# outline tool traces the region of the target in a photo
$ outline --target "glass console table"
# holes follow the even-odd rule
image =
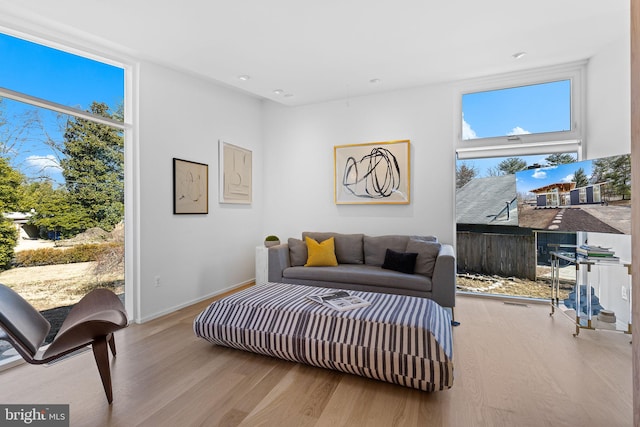
[[[550,316],[559,310],[575,322],[576,331],[573,335],[578,336],[580,329],[605,330],[616,331],[631,334],[632,330],[631,311],[631,264],[623,261],[594,261],[575,256],[574,252],[550,251],[551,261],[551,311]],[[575,283],[568,298],[560,299],[561,268],[575,267]],[[601,269],[623,269],[621,274],[625,274],[626,283],[608,283],[599,279],[602,274]],[[606,304],[602,305],[601,300],[604,295],[607,299]],[[592,283],[595,274],[598,283]]]

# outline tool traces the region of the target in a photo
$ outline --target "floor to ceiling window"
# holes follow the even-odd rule
[[[575,186],[576,175],[557,177],[557,187],[546,182],[562,165],[580,160],[582,153],[581,137],[582,121],[582,64],[575,64],[564,68],[524,74],[516,74],[469,82],[461,87],[459,95],[459,117],[456,172],[456,202],[458,285],[460,291],[488,294],[498,294],[522,297],[550,298],[548,252],[558,245],[576,245],[576,233],[559,231],[550,227],[555,213],[552,209],[538,210],[532,203],[540,192],[560,207],[565,193],[558,190],[563,185]],[[539,177],[539,186],[533,185]]]
[[[125,67],[78,55],[6,34],[0,33],[0,56],[4,65],[0,69],[0,202],[3,216],[0,223],[0,282],[16,290],[45,316],[52,324],[51,339],[68,311],[82,296],[95,287],[108,287],[124,298],[124,233],[125,227],[124,164],[125,130],[131,126],[125,122]],[[0,347],[0,358],[11,356],[11,349]]]

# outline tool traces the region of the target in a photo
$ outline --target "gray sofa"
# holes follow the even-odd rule
[[[456,287],[456,263],[454,250],[451,245],[439,243],[435,236],[417,236],[401,235],[369,236],[362,234],[345,234],[329,232],[304,232],[301,239],[289,238],[288,242],[268,248],[268,281],[272,282],[296,284],[416,296],[432,299],[443,307],[454,307]],[[338,266],[304,267],[307,260],[307,247],[304,240],[307,236],[321,242],[333,236]],[[414,274],[388,269],[395,267],[391,261],[391,256],[411,256],[416,253]]]

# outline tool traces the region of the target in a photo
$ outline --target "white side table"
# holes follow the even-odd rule
[[[264,246],[256,246],[255,263],[255,280],[256,284],[262,284],[268,282],[268,248]]]

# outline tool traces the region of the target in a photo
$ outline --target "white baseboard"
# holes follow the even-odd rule
[[[252,279],[247,281],[224,288],[203,296],[171,307],[161,311],[135,320],[135,323],[144,323],[158,318],[172,313],[183,308],[187,307],[200,302],[217,296],[234,290],[240,288],[256,281]]]

